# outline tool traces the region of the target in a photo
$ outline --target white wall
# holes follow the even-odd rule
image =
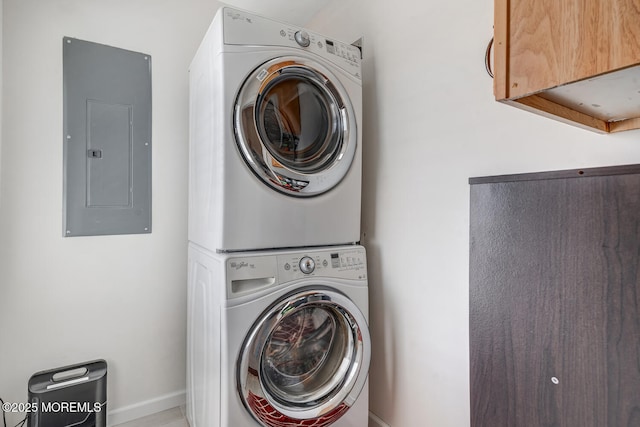
[[[0,397],[11,402],[26,402],[27,379],[36,371],[102,357],[109,363],[109,410],[120,409],[165,396],[164,402],[184,400],[185,376],[187,212],[188,65],[219,4],[210,0],[175,1],[171,0],[5,0],[4,5],[4,119],[0,199]],[[143,235],[62,238],[62,40],[64,35],[151,54],[153,63],[153,234]],[[18,415],[7,421],[15,426]]]
[[[402,0],[389,1],[334,0],[309,24],[311,28],[349,42],[364,36],[364,128],[363,241],[369,253],[373,355],[371,374],[371,410],[391,427],[461,427],[469,425],[468,310],[468,177],[489,175],[635,163],[640,162],[640,135],[638,131],[606,136],[595,134],[499,104],[493,100],[491,79],[486,75],[483,62],[486,45],[492,34],[493,0],[428,1]]]
[[[2,121],[2,89],[3,63],[2,59],[3,41],[3,16],[4,0],[0,0],[0,190],[2,185]],[[2,204],[1,190],[0,193],[0,208]],[[0,243],[2,240],[2,234],[0,234]]]

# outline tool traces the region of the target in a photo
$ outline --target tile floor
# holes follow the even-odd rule
[[[176,407],[168,410],[132,421],[114,426],[115,427],[189,427],[186,417],[184,413],[184,408],[180,407]]]

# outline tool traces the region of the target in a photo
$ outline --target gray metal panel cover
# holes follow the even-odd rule
[[[64,141],[64,236],[151,233],[151,56],[95,43],[65,37],[63,41]]]

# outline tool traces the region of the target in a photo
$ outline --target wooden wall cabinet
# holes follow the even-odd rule
[[[494,52],[494,93],[497,100],[539,114],[602,133],[621,131],[640,128],[640,2],[636,0],[608,0],[594,1],[572,0],[495,0]]]

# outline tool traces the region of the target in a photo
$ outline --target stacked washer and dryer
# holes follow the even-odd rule
[[[188,291],[187,414],[191,427],[280,427],[311,426],[366,427],[368,420],[368,373],[371,349],[368,327],[368,294],[366,252],[359,244],[361,189],[361,126],[362,102],[360,52],[356,47],[295,27],[227,7],[219,10],[190,66],[189,278]]]

